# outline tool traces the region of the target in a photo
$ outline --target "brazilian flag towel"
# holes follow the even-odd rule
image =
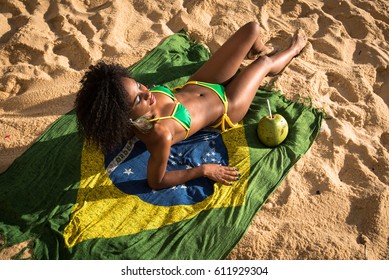
[[[221,134],[217,131],[205,129],[186,140],[172,147],[167,170],[191,168],[204,163],[219,163],[237,167],[242,175],[241,180],[231,186],[216,184],[205,178],[195,180],[160,191],[153,191],[147,186],[145,169],[149,155],[142,142],[132,139],[114,153],[105,155],[86,144],[78,134],[75,115],[73,111],[61,117],[20,157],[0,176],[0,234],[5,241],[4,247],[30,240],[33,248],[33,258],[38,259],[224,259],[245,233],[254,216],[269,196],[278,186],[291,168],[310,147],[318,133],[324,115],[312,107],[286,100],[280,92],[272,92],[259,90],[246,117],[238,127]],[[210,54],[206,47],[189,39],[184,31],[169,37],[130,69],[133,77],[146,85],[161,84],[171,87],[183,84],[189,76],[209,58]],[[267,148],[260,143],[256,134],[257,122],[268,113],[266,99],[270,100],[272,111],[282,114],[289,123],[289,134],[285,142],[275,148]]]

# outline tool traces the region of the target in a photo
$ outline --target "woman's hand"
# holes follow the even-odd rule
[[[232,183],[240,179],[241,175],[238,171],[237,168],[215,164],[205,164],[203,165],[202,165],[204,173],[204,176],[214,181],[227,185],[232,185]]]

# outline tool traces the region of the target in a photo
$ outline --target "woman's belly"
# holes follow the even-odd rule
[[[180,92],[176,94],[178,100],[182,105],[186,107],[191,116],[191,123],[190,136],[196,132],[201,129],[214,123],[224,114],[224,106],[219,96],[211,90],[207,88],[195,85],[186,85]]]

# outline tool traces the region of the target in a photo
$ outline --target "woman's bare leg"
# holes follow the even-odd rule
[[[250,22],[243,26],[230,37],[211,57],[203,66],[190,77],[190,80],[194,80],[212,83],[223,84],[230,80],[236,73],[241,65],[242,61],[245,59],[249,52],[254,55],[266,50],[267,47],[265,46],[259,37],[260,31],[259,24],[255,22]]]
[[[240,121],[245,116],[258,89],[265,76],[269,74],[277,74],[286,67],[295,56],[299,54],[306,44],[306,37],[304,32],[302,29],[298,29],[292,38],[292,42],[289,48],[271,56],[262,56],[257,59],[251,64],[241,71],[226,87],[226,91],[229,102],[228,116],[230,117],[231,121],[235,123]]]

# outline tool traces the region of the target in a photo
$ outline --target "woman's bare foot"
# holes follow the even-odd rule
[[[294,57],[298,56],[307,44],[307,38],[303,28],[297,29],[292,38],[292,41],[289,48],[281,52],[277,53],[273,55],[264,57],[265,61],[267,60],[266,64],[270,65],[268,75],[273,76],[281,74],[293,59]]]
[[[305,33],[303,29],[302,28],[298,28],[294,34],[292,38],[292,40],[290,48],[295,50],[296,53],[295,56],[299,55],[306,45],[307,43],[307,38]]]
[[[273,51],[273,47],[265,45],[260,38],[261,37],[258,37],[249,51],[246,56],[246,59],[253,60],[257,59],[260,56],[267,55]]]
[[[261,56],[268,55],[274,51],[274,49],[272,46],[262,45],[264,46],[260,49],[257,49],[251,48],[246,57],[246,59],[253,60],[254,60]]]

